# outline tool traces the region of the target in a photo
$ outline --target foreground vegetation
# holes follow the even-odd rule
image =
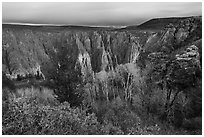
[[[117,79],[108,79],[105,83],[99,84],[101,82],[83,82],[83,86],[76,86],[70,90],[66,90],[71,86],[68,84],[77,85],[78,80],[73,81],[64,86],[59,82],[57,87],[53,86],[41,87],[34,86],[17,88],[10,80],[6,79],[6,84],[5,83],[5,78],[3,85],[9,85],[7,87],[3,87],[3,101],[2,130],[2,134],[9,135],[11,134],[16,135],[28,134],[41,135],[61,135],[65,134],[80,135],[91,135],[128,134],[134,135],[177,134],[201,134],[201,123],[199,126],[200,118],[191,120],[183,120],[185,118],[181,113],[177,114],[174,108],[176,105],[169,110],[168,117],[164,120],[161,114],[164,114],[166,100],[165,98],[166,92],[158,88],[148,87],[144,82],[144,78],[142,77],[133,84],[133,79],[129,78],[129,84],[122,84],[121,77]],[[181,117],[185,124],[186,128],[182,125],[178,126],[178,120]],[[65,96],[69,96],[72,100],[66,100],[65,101]],[[63,78],[58,77],[55,84]],[[140,83],[136,86],[132,86],[137,83]],[[61,99],[59,95],[63,96]],[[185,111],[183,106],[182,109]],[[192,107],[191,105],[188,109]]]
[[[3,115],[2,130],[3,134],[12,134],[16,135],[29,134],[36,134],[40,135],[44,134],[48,135],[57,134],[63,135],[64,134],[96,134],[94,135],[101,134],[156,134],[186,134],[186,131],[178,131],[171,127],[163,127],[159,124],[155,122],[150,125],[146,126],[141,123],[141,119],[124,105],[119,106],[114,108],[109,108],[104,115],[104,122],[99,122],[96,115],[93,113],[87,113],[86,109],[78,108],[71,108],[69,102],[59,103],[53,100],[44,100],[39,97],[35,96],[29,96],[31,97],[17,98],[19,99],[7,100],[3,105]]]

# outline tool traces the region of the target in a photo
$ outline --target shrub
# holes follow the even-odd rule
[[[53,134],[57,135],[68,134],[84,134],[82,135],[91,134],[120,134],[122,133],[120,129],[108,123],[106,124],[100,124],[97,120],[97,118],[94,113],[88,115],[85,111],[78,108],[71,108],[69,103],[66,102],[59,105],[53,105],[55,106],[41,104],[37,97],[31,97],[29,98],[20,98],[16,100],[11,101],[8,105],[8,111],[3,114],[2,121],[2,133],[8,135],[12,134],[16,135],[29,134]]]

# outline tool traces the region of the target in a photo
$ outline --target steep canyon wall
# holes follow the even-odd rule
[[[83,29],[65,28],[47,27],[21,26],[3,25],[2,40],[2,58],[3,63],[2,68],[3,72],[12,78],[16,78],[19,75],[36,74],[38,71],[43,74],[46,79],[50,72],[46,70],[53,67],[61,68],[65,64],[69,64],[70,69],[74,69],[79,63],[83,74],[92,73],[98,73],[102,71],[107,71],[112,70],[119,65],[123,65],[129,63],[134,64],[143,69],[149,62],[153,62],[156,60],[164,60],[167,56],[174,60],[180,60],[177,58],[189,58],[187,60],[195,59],[198,65],[193,64],[197,68],[201,69],[201,62],[202,54],[201,50],[202,40],[202,17],[189,17],[191,18],[180,19],[174,24],[169,23],[165,28],[157,29],[151,29],[151,25],[148,25],[148,29],[138,29],[132,30],[128,29],[116,30]],[[187,62],[187,66],[192,63]],[[193,44],[195,47],[191,48]]]

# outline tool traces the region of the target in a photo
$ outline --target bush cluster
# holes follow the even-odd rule
[[[69,103],[65,102],[60,104],[50,105],[44,102],[42,103],[36,95],[36,97],[32,96],[33,97],[26,97],[8,101],[3,103],[3,107],[8,107],[7,112],[3,113],[2,120],[3,118],[2,124],[3,128],[2,129],[3,134],[8,135],[23,135],[25,134],[30,135],[34,134],[41,135],[45,134],[48,135],[54,135],[52,134],[59,135],[68,134],[75,135],[79,134],[83,135],[90,134],[88,135],[95,134],[93,135],[102,134],[123,134],[122,130],[118,127],[113,126],[111,123],[106,123],[102,124],[97,121],[97,118],[94,113],[87,113],[86,111],[79,108],[71,108]]]

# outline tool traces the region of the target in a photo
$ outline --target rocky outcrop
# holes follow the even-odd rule
[[[16,78],[18,74],[21,75],[32,74],[36,74],[38,70],[43,73],[46,78],[47,73],[47,69],[53,66],[53,64],[59,64],[54,66],[60,66],[59,61],[60,56],[63,54],[64,61],[67,61],[73,68],[78,61],[81,67],[84,74],[87,73],[100,72],[102,69],[107,71],[113,69],[116,65],[120,64],[124,64],[130,62],[135,62],[141,48],[142,47],[141,40],[136,36],[127,32],[107,31],[74,31],[48,32],[40,30],[19,29],[11,28],[3,28],[3,58],[4,72],[9,74],[13,77]]]
[[[139,55],[137,62],[137,65],[144,70],[150,71],[148,73],[149,80],[151,84],[153,83],[162,89],[162,92],[167,92],[166,97],[167,102],[165,103],[166,110],[173,106],[176,108],[173,113],[174,113],[175,120],[177,119],[174,124],[182,124],[182,120],[184,117],[189,118],[197,117],[202,115],[202,98],[199,97],[202,95],[202,46],[202,37],[201,33],[202,27],[201,22],[201,18],[189,18],[179,22],[178,24],[171,24],[166,26],[165,30],[157,33],[153,33],[148,39],[142,50]],[[167,117],[166,112],[162,116]],[[180,105],[177,109],[176,103]]]
[[[36,27],[30,28],[25,26],[19,27],[14,26],[14,27],[3,25],[3,35],[2,33],[3,41],[2,49],[3,65],[3,72],[15,79],[19,75],[36,74],[37,72],[43,74],[45,78],[49,75],[50,71],[47,70],[53,67],[62,68],[64,63],[68,63],[70,68],[75,68],[76,64],[80,64],[82,72],[85,78],[94,73],[98,73],[102,71],[108,72],[114,69],[119,65],[124,65],[128,63],[136,64],[136,66],[142,68],[141,63],[144,67],[149,61],[152,62],[149,58],[155,58],[166,61],[169,59],[169,56],[173,56],[177,62],[185,62],[181,58],[186,58],[196,53],[196,57],[192,62],[199,64],[197,60],[201,55],[201,48],[200,44],[201,36],[200,32],[201,24],[201,17],[192,17],[188,18],[180,19],[176,23],[168,25],[164,30],[150,31],[143,30],[133,31],[102,30],[86,29],[81,30],[79,29],[56,29],[56,27],[47,29],[43,29],[42,27]],[[184,47],[190,48],[191,52],[185,51]],[[197,55],[198,50],[199,55]]]
[[[187,47],[179,53],[175,55],[175,60],[172,61],[168,68],[167,74],[168,72],[167,80],[170,80],[168,81],[174,84],[172,85],[177,85],[187,88],[190,86],[194,86],[196,81],[196,78],[201,77],[201,67],[200,58],[199,54],[198,49],[195,45],[191,45]]]

